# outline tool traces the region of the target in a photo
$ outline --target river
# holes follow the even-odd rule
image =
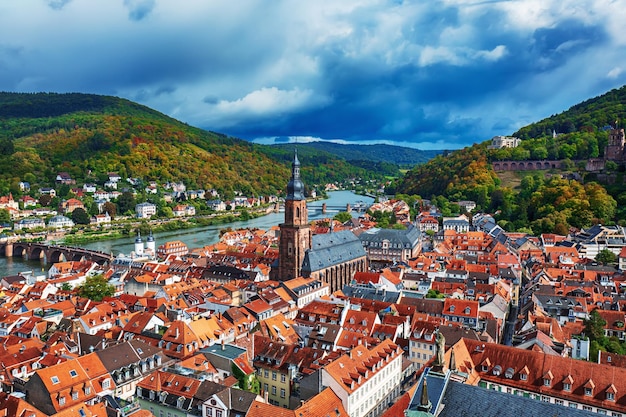
[[[154,236],[157,246],[167,241],[179,240],[186,244],[190,249],[197,248],[216,243],[219,239],[220,230],[229,227],[233,229],[248,228],[254,228],[266,230],[283,222],[285,213],[279,213],[272,213],[258,218],[225,224],[215,225],[183,230],[155,233]],[[336,191],[328,193],[329,198],[325,200],[319,200],[308,204],[309,210],[309,219],[313,220],[333,216],[340,211],[345,211],[347,203],[354,207],[358,202],[362,202],[369,206],[373,202],[373,198],[355,194],[350,191]],[[27,261],[21,258],[8,258],[0,257],[0,276],[12,275],[25,271],[33,271],[35,275],[43,275],[49,266],[44,264],[42,260],[35,260]],[[89,243],[81,246],[89,249],[102,251],[116,255],[120,253],[127,254],[134,250],[134,237],[118,239],[106,240]],[[328,209],[326,214],[321,213],[321,207],[323,203],[327,204]],[[353,215],[359,214],[353,211]]]

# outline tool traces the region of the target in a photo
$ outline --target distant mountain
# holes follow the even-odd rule
[[[428,161],[437,155],[443,152],[439,150],[421,150],[413,148],[391,145],[375,144],[371,145],[349,144],[340,144],[331,142],[317,141],[298,145],[299,149],[303,147],[315,149],[333,154],[342,159],[349,161],[362,161],[385,162],[397,165],[402,168],[410,168]],[[282,144],[272,145],[273,147],[285,147],[292,150],[293,145]]]
[[[18,181],[29,181],[33,187],[53,185],[58,172],[67,172],[80,183],[85,182],[101,183],[108,172],[118,172],[123,178],[134,177],[161,182],[181,181],[191,188],[216,188],[224,197],[238,191],[251,195],[282,192],[289,176],[292,153],[289,158],[273,159],[265,150],[269,146],[252,144],[246,141],[193,127],[139,104],[116,97],[77,93],[67,94],[43,93],[30,94],[16,93],[0,93],[0,195],[18,191]],[[329,153],[320,160],[310,159],[310,164],[302,166],[302,175],[307,184],[323,183],[342,180],[349,177],[383,177],[380,173],[351,164]]]

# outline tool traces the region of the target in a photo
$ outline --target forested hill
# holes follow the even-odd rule
[[[321,141],[298,144],[299,149],[308,148],[333,154],[340,158],[355,164],[361,164],[365,165],[373,163],[383,164],[387,163],[396,165],[402,168],[411,168],[415,166],[426,162],[442,152],[437,150],[422,150],[399,146],[379,144],[367,145],[347,144],[343,144]],[[294,144],[278,144],[271,146],[279,148],[285,148],[292,151]]]
[[[489,141],[433,158],[432,160],[409,171],[397,184],[395,192],[403,194],[418,195],[424,198],[436,197],[438,205],[446,207],[449,214],[459,210],[447,203],[468,199],[476,201],[480,210],[496,214],[496,218],[506,230],[530,230],[535,233],[552,232],[567,234],[570,227],[585,228],[595,223],[610,224],[616,222],[626,223],[626,168],[621,161],[608,161],[601,172],[588,172],[585,161],[591,158],[603,158],[609,130],[626,117],[626,86],[579,104],[562,113],[525,127],[512,135],[524,139],[517,148],[488,149]],[[496,173],[490,163],[496,160],[560,160],[564,168],[560,171],[531,171]]]
[[[76,93],[68,94],[44,93],[29,94],[17,93],[0,93],[0,195],[17,191],[18,181],[29,181],[33,187],[53,185],[58,172],[67,172],[79,182],[100,182],[108,172],[118,172],[123,178],[132,177],[162,182],[181,181],[191,188],[216,188],[224,197],[239,190],[249,195],[279,193],[283,190],[290,173],[290,160],[276,160],[263,150],[268,146],[254,144],[238,139],[192,127],[147,107],[116,97]],[[339,158],[327,155],[319,170],[303,165],[302,174],[307,184],[330,182],[352,176],[381,175],[350,164]],[[337,169],[323,169],[331,166]]]
[[[555,133],[565,134],[580,131],[592,132],[596,130],[605,128],[609,126],[615,126],[616,122],[622,126],[626,123],[626,86],[622,86],[621,88],[612,90],[604,94],[577,104],[565,111],[524,127],[512,135],[524,139],[536,138]]]

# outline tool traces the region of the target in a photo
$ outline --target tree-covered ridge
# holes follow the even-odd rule
[[[437,157],[425,164],[414,168],[397,184],[397,192],[425,197],[438,196],[437,203],[445,206],[446,202],[469,199],[477,202],[478,209],[494,213],[501,226],[510,231],[517,230],[530,231],[534,233],[551,232],[567,234],[570,228],[585,228],[597,223],[610,224],[615,222],[626,223],[626,210],[621,208],[626,202],[626,192],[623,164],[619,161],[607,161],[602,172],[587,172],[585,168],[587,159],[603,157],[608,140],[608,124],[615,125],[615,120],[623,117],[626,98],[626,86],[573,107],[566,112],[524,128],[514,135],[523,138],[520,145],[514,148],[489,149],[490,141]],[[522,172],[515,174],[522,183],[502,186],[498,176],[493,170],[491,162],[497,160],[547,160],[562,160],[563,170],[558,172]]]
[[[438,195],[442,195],[452,200],[470,199],[475,201],[482,207],[486,208],[490,203],[490,196],[500,183],[496,174],[491,168],[486,152],[486,144],[466,148],[447,154],[437,156],[427,163],[416,167],[409,171],[399,183],[396,190],[403,194],[415,194],[427,198]]]
[[[292,162],[294,153],[297,148],[298,158],[301,163],[302,174],[307,184],[323,184],[329,182],[326,180],[332,172],[344,179],[349,179],[357,176],[363,179],[377,179],[384,175],[400,177],[399,167],[392,163],[381,161],[346,160],[332,151],[326,151],[310,144],[285,144],[259,147],[259,151],[267,155],[273,159],[281,161],[286,164]]]
[[[560,133],[570,133],[578,131],[587,131],[591,132],[601,130],[607,126],[613,126],[626,118],[626,85],[620,88],[612,90],[602,95],[585,101],[575,105],[566,111],[529,125],[522,128],[512,135],[524,139],[536,138],[544,136],[550,136],[553,132]]]
[[[289,175],[289,159],[279,163],[262,150],[268,147],[192,127],[144,106],[120,98],[83,94],[30,94],[0,93],[0,194],[17,190],[18,181],[29,181],[33,187],[53,185],[58,172],[67,172],[79,182],[96,182],[105,178],[107,172],[117,172],[122,178],[133,177],[161,182],[181,181],[191,188],[215,188],[225,197],[238,190],[248,195],[255,195],[281,192]],[[330,182],[352,176],[358,176],[369,171],[351,165],[334,157],[327,156],[321,164],[325,169],[303,171],[303,178],[310,184]]]
[[[355,164],[361,164],[366,165],[374,162],[384,169],[385,164],[393,165],[394,164],[402,168],[407,167],[412,167],[418,164],[424,163],[441,153],[441,151],[427,150],[422,150],[398,146],[381,144],[365,145],[342,144],[330,142],[320,141],[297,145],[300,148],[312,148],[316,150],[330,153],[340,158]],[[272,145],[278,148],[285,147],[292,150],[293,145],[289,144]]]

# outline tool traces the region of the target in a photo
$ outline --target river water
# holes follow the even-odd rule
[[[154,237],[157,246],[167,241],[179,240],[186,244],[190,249],[202,247],[218,242],[220,230],[229,227],[233,229],[248,228],[262,229],[266,230],[283,222],[284,218],[284,212],[272,213],[265,216],[245,221],[174,231],[155,233]],[[350,191],[336,191],[328,193],[329,198],[325,200],[319,200],[309,204],[309,219],[313,220],[328,217],[333,217],[338,211],[345,211],[348,203],[353,207],[358,203],[362,202],[369,206],[373,202],[373,198],[356,194]],[[49,266],[43,263],[43,260],[35,260],[27,261],[21,258],[8,258],[0,257],[0,276],[12,275],[25,271],[32,271],[36,275],[43,275]],[[85,248],[102,251],[116,255],[120,253],[127,254],[134,250],[134,237],[99,241],[81,245]],[[326,215],[321,212],[321,207],[324,202],[328,207]],[[353,211],[353,215],[359,214]]]

